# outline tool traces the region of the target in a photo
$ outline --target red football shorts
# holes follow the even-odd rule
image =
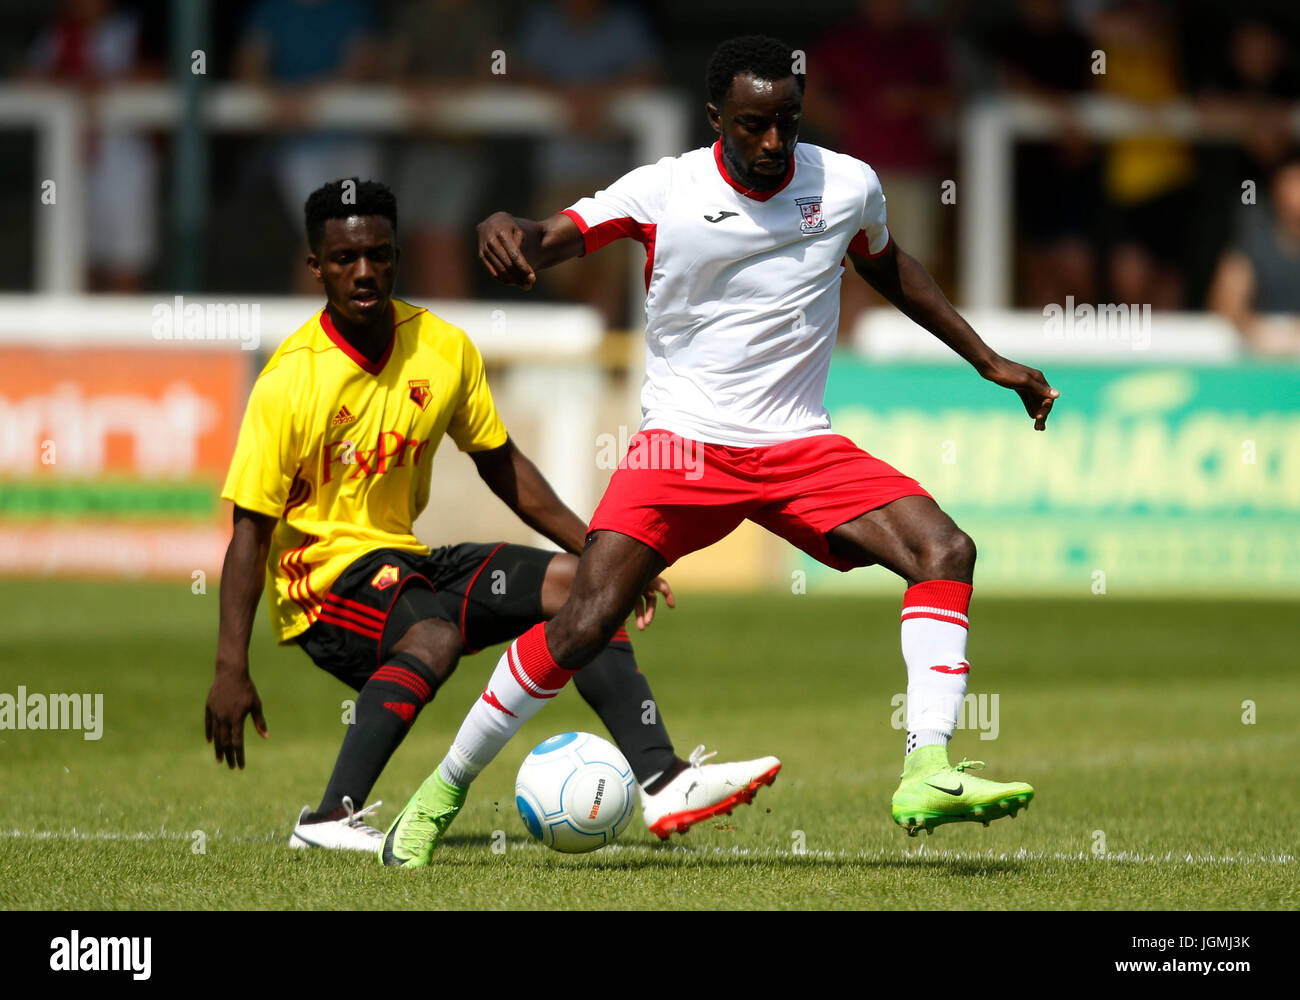
[[[930,496],[919,483],[862,450],[842,435],[816,435],[769,446],[735,447],[695,442],[662,429],[635,433],[591,521],[589,531],[612,530],[636,539],[658,551],[669,564],[726,536],[748,518],[827,565],[845,572],[854,565],[831,554],[826,533],[862,514],[905,496]]]

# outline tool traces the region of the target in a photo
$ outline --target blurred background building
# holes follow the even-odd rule
[[[96,391],[86,350],[104,373],[124,365],[118,396],[163,348],[225,358],[237,388],[207,388],[198,449],[212,458],[184,468],[193,487],[144,508],[159,517],[207,511],[256,361],[296,324],[272,330],[268,317],[296,317],[310,302],[275,311],[279,297],[314,294],[303,263],[302,201],[321,182],[350,174],[386,180],[397,191],[404,258],[398,293],[421,302],[458,303],[469,334],[485,346],[513,432],[552,460],[546,471],[572,484],[571,504],[589,511],[610,471],[593,463],[594,438],[635,424],[642,248],[627,241],[555,270],[527,295],[491,283],[474,257],[474,224],[495,209],[542,217],[647,160],[713,142],[704,114],[704,63],[718,40],[751,30],[780,36],[807,55],[808,91],[802,137],[864,158],[881,174],[895,239],[920,258],[991,343],[1052,373],[1074,364],[1087,370],[1065,392],[1044,448],[1063,447],[1076,418],[1119,436],[1099,442],[1082,424],[1070,458],[1043,451],[1079,488],[1074,495],[1035,494],[1029,506],[1055,529],[1059,587],[1100,558],[1088,535],[1123,511],[1139,539],[1147,516],[1210,547],[1225,518],[1247,517],[1250,537],[1229,565],[1173,540],[1206,588],[1246,586],[1251,563],[1286,545],[1279,519],[1300,516],[1297,422],[1300,405],[1300,5],[1287,0],[830,0],[800,6],[768,0],[621,2],[614,0],[63,0],[46,4],[0,1],[0,285],[5,368],[0,413],[11,421],[0,488],[0,533],[12,543],[5,571],[20,571],[59,526],[140,510],[85,477],[151,482],[168,477],[118,440],[109,416],[102,463],[79,472],[34,454],[74,394],[83,404]],[[970,468],[957,430],[906,423],[907,396],[872,414],[853,409],[852,384],[884,407],[879,373],[945,363],[851,274],[844,283],[843,375],[828,394],[837,418],[861,428],[863,445],[926,480],[925,455],[958,509],[979,491],[953,477]],[[161,343],[140,315],[178,295],[263,305],[260,353]],[[711,579],[788,581],[788,565],[748,535],[725,553]],[[522,310],[539,303],[585,307],[571,345],[540,362],[527,344],[557,327]],[[456,519],[454,499],[474,485],[463,462],[449,480],[438,532],[467,537],[508,532],[508,521]],[[1159,464],[1141,448],[1164,448],[1174,493],[1132,483],[1106,491],[1078,476],[1118,480]],[[1013,528],[1027,513],[991,492],[969,515]],[[89,293],[131,295],[137,312],[99,324]],[[577,387],[592,416],[587,424],[557,403],[557,385]],[[1217,453],[1178,437],[1211,419]],[[992,572],[1011,582],[1033,562],[1032,551]],[[952,398],[957,428],[985,416]],[[1268,578],[1298,587],[1297,560]],[[1149,425],[1140,424],[1143,386],[1154,393]],[[1072,321],[1058,337],[1048,321],[1054,308]],[[1116,326],[1119,306],[1150,328]],[[187,553],[142,569],[171,572]],[[149,381],[156,406],[172,382]],[[1059,525],[1081,516],[1069,539]]]

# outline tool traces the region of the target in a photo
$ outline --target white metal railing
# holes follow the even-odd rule
[[[44,293],[81,291],[85,275],[82,148],[85,125],[118,130],[165,129],[175,126],[182,102],[178,88],[165,84],[122,84],[84,97],[69,89],[42,85],[0,84],[0,126],[30,127],[37,132],[37,179],[57,181],[57,205],[41,206],[36,225],[36,288]],[[1064,123],[1052,106],[1025,98],[997,96],[971,101],[962,114],[959,131],[961,178],[957,200],[960,215],[958,257],[959,301],[969,308],[1005,308],[1012,302],[1014,142],[1059,134]],[[303,104],[302,126],[315,128],[338,127],[384,133],[426,128],[449,134],[492,134],[555,135],[565,130],[567,119],[562,100],[541,91],[504,84],[480,86],[430,97],[390,86],[332,86],[313,91]],[[1102,97],[1079,97],[1067,103],[1075,124],[1096,140],[1155,132],[1188,138],[1239,137],[1246,122],[1231,115],[1205,116],[1190,100],[1149,107]],[[609,123],[630,136],[637,164],[682,152],[688,142],[690,103],[675,91],[631,91],[610,102]],[[274,92],[244,85],[214,84],[205,98],[206,123],[214,132],[279,128]],[[642,266],[633,262],[628,279],[636,303],[643,291]],[[1300,135],[1300,107],[1291,116],[1292,129]]]
[[[41,292],[76,292],[83,289],[85,274],[83,137],[88,124],[104,130],[160,130],[174,128],[181,110],[180,89],[168,84],[122,84],[85,96],[76,91],[48,85],[0,84],[0,127],[30,127],[37,132],[37,182],[56,180],[56,204],[40,206],[35,229],[36,289]],[[372,86],[321,87],[303,99],[301,125],[305,128],[347,127],[354,130],[380,133],[427,129],[447,134],[489,134],[556,135],[566,130],[567,116],[562,100],[542,91],[510,85],[486,85],[430,96],[394,87]],[[682,152],[687,144],[689,108],[679,93],[662,90],[627,91],[609,102],[607,123],[630,137],[637,165]],[[205,95],[205,120],[212,131],[271,131],[281,126],[276,116],[276,95],[270,90],[235,84],[217,84]],[[640,297],[644,292],[641,264],[630,268],[629,287]]]
[[[967,106],[961,118],[959,143],[962,178],[958,191],[959,224],[958,251],[959,300],[966,308],[1007,308],[1013,303],[1014,144],[1017,140],[1049,138],[1060,134],[1065,123],[1054,106],[1025,98],[999,96],[979,99]],[[1240,116],[1203,114],[1193,102],[1186,100],[1159,105],[1144,105],[1107,98],[1089,96],[1072,99],[1067,106],[1075,124],[1094,140],[1111,140],[1133,135],[1160,134],[1192,139],[1240,137],[1247,124]],[[1300,135],[1300,103],[1291,113],[1291,130]]]
[[[1002,355],[1028,365],[1045,367],[1058,362],[1094,365],[1137,365],[1151,363],[1222,365],[1237,362],[1244,356],[1240,337],[1230,322],[1214,313],[1155,312],[1135,306],[1105,306],[1095,310],[1091,304],[1069,304],[1063,315],[1048,316],[1037,310],[961,309],[963,315],[985,342]],[[849,343],[858,355],[873,361],[964,365],[964,361],[946,345],[893,308],[883,307],[866,310],[853,328]]]

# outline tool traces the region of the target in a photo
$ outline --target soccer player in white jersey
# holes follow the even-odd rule
[[[677,559],[724,537],[748,517],[839,571],[879,563],[906,580],[900,630],[908,680],[906,756],[891,815],[911,835],[947,822],[993,820],[1027,807],[1034,790],[1025,782],[999,783],[968,774],[979,762],[950,763],[947,752],[971,668],[965,654],[975,546],[919,484],[832,431],[822,398],[837,330],[843,257],[884,297],[964,358],[986,379],[1016,392],[1040,431],[1058,394],[1040,372],[997,355],[962,319],[918,262],[901,250],[886,224],[885,195],[867,163],[797,140],[804,82],[788,46],[774,39],[751,35],[723,43],[709,60],[707,119],[720,137],[714,145],[635,169],[608,187],[541,222],[496,213],[479,225],[480,257],[493,278],[531,288],[537,270],[598,249],[622,236],[646,246],[646,366],[642,424],[593,517],[570,596],[555,618],[526,632],[508,649],[441,762],[388,830],[379,858],[386,864],[423,867],[464,800],[469,784],[517,729],[603,648],[649,582]]]

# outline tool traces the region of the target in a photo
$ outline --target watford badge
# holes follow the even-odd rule
[[[429,380],[425,379],[414,379],[408,381],[410,399],[418,405],[423,410],[426,408],[431,398],[431,394],[429,388]]]

